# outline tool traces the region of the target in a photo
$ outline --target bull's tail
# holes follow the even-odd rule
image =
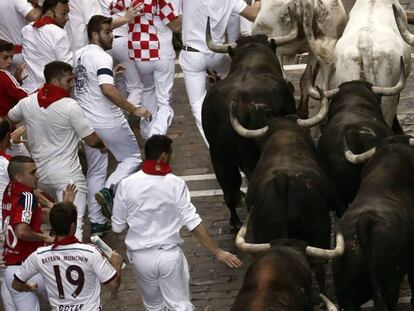
[[[375,214],[368,213],[362,216],[358,221],[356,225],[356,229],[357,237],[363,253],[365,256],[368,266],[371,281],[373,290],[374,309],[378,311],[388,311],[388,308],[385,302],[382,294],[382,290],[379,282],[376,270],[376,261],[374,255],[374,251],[372,241],[373,232],[375,224]]]

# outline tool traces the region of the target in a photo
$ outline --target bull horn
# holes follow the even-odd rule
[[[327,311],[337,311],[337,309],[334,303],[331,302],[327,297],[322,294],[319,294],[320,298],[322,299],[326,306]]]
[[[235,244],[237,248],[243,252],[250,253],[257,253],[265,251],[271,248],[271,244],[270,243],[266,243],[256,244],[248,243],[245,241],[245,237],[247,232],[248,224],[249,224],[251,211],[250,211],[244,223],[240,229],[236,237]]]
[[[258,138],[266,134],[269,128],[267,125],[262,128],[254,130],[250,130],[245,128],[241,125],[237,119],[233,114],[233,110],[234,102],[232,101],[230,105],[230,111],[229,116],[230,114],[230,121],[234,130],[236,131],[236,133],[243,137],[248,138]]]
[[[401,56],[400,61],[400,77],[398,82],[395,86],[391,87],[384,87],[372,86],[372,91],[376,94],[378,94],[384,96],[391,96],[396,95],[400,93],[404,87],[406,82],[406,74],[405,67],[403,59]]]
[[[298,35],[298,24],[295,18],[291,12],[290,8],[288,6],[288,11],[293,27],[292,31],[289,34],[277,37],[274,37],[268,38],[268,41],[274,40],[278,47],[279,46],[284,45],[289,43],[296,39]]]
[[[323,94],[322,90],[318,89],[319,92],[319,96],[322,98],[321,103],[321,107],[318,113],[314,116],[308,119],[298,119],[297,122],[299,126],[306,127],[310,127],[314,126],[318,124],[324,120],[328,112],[329,108],[329,104],[328,100]]]
[[[396,23],[400,33],[405,42],[406,42],[411,45],[414,45],[414,35],[410,33],[409,28],[408,30],[407,20],[403,18],[395,5],[393,4],[392,6]]]
[[[209,49],[214,52],[219,53],[228,53],[228,51],[229,47],[234,48],[238,47],[237,46],[237,43],[225,44],[216,44],[212,41],[211,32],[210,22],[210,18],[209,16],[207,20],[206,35],[206,43]]]
[[[313,257],[317,257],[325,259],[333,259],[343,255],[345,249],[345,245],[344,238],[341,232],[338,231],[336,235],[336,245],[335,249],[331,250],[329,249],[325,249],[308,246],[306,247],[306,251],[307,255]]]
[[[354,154],[349,148],[346,139],[345,135],[343,138],[344,148],[344,155],[348,162],[352,163],[353,164],[360,164],[364,163],[374,155],[376,151],[376,147],[374,147],[360,154]]]
[[[311,98],[315,100],[321,100],[321,97],[317,90],[314,86],[310,86],[308,90],[308,93]],[[334,96],[339,90],[339,88],[336,88],[331,90],[325,91],[323,92],[323,96],[329,99],[330,98]]]
[[[309,77],[309,81],[311,81],[310,85],[308,89],[308,93],[311,98],[315,100],[321,100],[321,98],[322,98],[320,93],[314,86],[314,82],[315,82],[313,78],[314,75],[313,68],[310,64]],[[323,91],[323,96],[328,98],[328,99],[334,96],[339,90],[339,88],[337,88],[327,91]]]

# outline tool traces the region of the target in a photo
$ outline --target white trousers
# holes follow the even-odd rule
[[[151,311],[159,311],[167,309],[177,311],[184,311],[195,310],[190,301],[189,276],[188,263],[181,249],[177,247],[169,250],[159,249],[153,249],[128,252],[128,256],[132,264],[135,275],[142,297],[146,310]]]
[[[179,56],[180,64],[183,71],[186,90],[196,124],[206,144],[208,144],[203,133],[201,117],[202,106],[206,93],[206,70],[208,69],[216,71],[221,78],[224,78],[227,74],[230,68],[231,58],[226,54],[191,52],[182,50]]]
[[[38,295],[34,293],[30,292],[18,292],[12,288],[12,284],[14,277],[14,275],[20,266],[7,266],[5,272],[5,282],[8,289],[14,302],[17,311],[25,311],[29,310],[34,311],[40,311],[40,307]],[[46,296],[46,291],[43,279],[40,274],[36,274],[35,276],[28,280],[28,282],[33,282],[37,284],[40,294]]]
[[[143,84],[140,75],[134,65],[135,61],[130,59],[128,53],[128,39],[127,35],[122,37],[114,38],[112,48],[109,52],[117,63],[122,64],[125,68],[125,72],[121,75],[121,79],[119,79],[125,83],[125,88],[127,95],[127,99],[133,104],[137,105],[141,103],[142,98],[142,94]]]
[[[5,280],[3,280],[1,284],[1,296],[3,304],[4,310],[5,311],[16,311],[17,309],[15,304],[12,298],[9,290],[6,285]]]
[[[143,81],[142,106],[149,110],[152,114],[152,121],[150,122],[142,118],[140,126],[142,139],[146,140],[153,135],[158,134],[165,135],[173,119],[174,113],[171,107],[171,100],[175,69],[174,59],[164,59],[166,60],[144,61],[135,61],[135,65]]]
[[[87,190],[88,212],[90,223],[106,223],[107,219],[103,215],[100,208],[93,195],[104,187],[108,188],[118,183],[124,178],[137,171],[142,161],[140,151],[135,136],[126,120],[120,126],[113,128],[95,128],[96,133],[114,156],[118,164],[114,172],[107,179],[108,159],[108,154],[103,154],[97,149],[85,145],[85,150],[88,168],[86,179],[87,183]]]
[[[2,266],[0,269],[0,281],[1,283],[0,288],[2,301],[3,303],[4,311],[15,311],[17,310],[15,305],[12,299],[10,292],[7,287],[5,281],[5,267]],[[0,234],[0,254],[1,258],[4,251],[3,245],[4,243],[4,234]],[[0,260],[3,261],[3,259]]]
[[[81,182],[75,182],[78,191],[75,198],[74,204],[77,210],[77,224],[75,236],[81,241],[83,237],[83,219],[85,214],[86,206],[86,200],[87,192],[86,181]],[[38,186],[39,189],[47,193],[55,199],[55,202],[63,202],[63,194],[64,190],[71,181],[72,180],[67,179],[69,180],[65,183],[49,184],[39,183]]]

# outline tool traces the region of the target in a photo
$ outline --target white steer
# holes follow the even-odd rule
[[[298,109],[298,113],[303,116],[307,116],[308,112],[308,88],[310,84],[309,78],[310,64],[314,68],[317,59],[320,66],[322,88],[327,89],[334,62],[333,50],[345,27],[347,18],[345,10],[340,0],[262,0],[260,11],[253,25],[252,34],[265,34],[269,37],[276,38],[286,36],[293,32],[293,29],[298,29],[297,36],[292,37],[290,41],[277,48],[277,55],[282,64],[284,57],[292,57],[299,53],[310,52],[310,56],[309,63],[301,79],[300,85],[301,91],[301,99]],[[309,46],[309,40],[312,40],[312,47]],[[314,36],[310,37],[313,31]]]
[[[335,77],[330,87],[337,87],[343,82],[355,80],[363,80],[378,86],[389,87],[394,85],[399,81],[401,70],[400,61],[401,57],[405,68],[405,79],[409,75],[411,68],[411,48],[403,39],[397,26],[396,18],[401,19],[401,23],[406,25],[407,21],[404,11],[398,0],[357,0],[350,13],[348,23],[335,48],[335,64],[336,68]],[[396,116],[399,94],[392,96],[382,97],[381,106],[384,118],[390,128],[398,132],[402,131]],[[396,17],[392,11],[395,5]]]

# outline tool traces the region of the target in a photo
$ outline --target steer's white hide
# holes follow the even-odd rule
[[[315,61],[314,54],[318,60],[321,67],[322,83],[322,88],[327,88],[329,78],[334,62],[333,50],[338,39],[341,35],[346,24],[347,17],[343,6],[341,0],[262,0],[260,11],[253,25],[252,34],[265,34],[269,37],[278,37],[289,34],[293,30],[293,25],[289,13],[288,8],[298,23],[299,27],[299,33],[297,39],[287,44],[281,46],[277,48],[277,54],[280,61],[283,62],[283,57],[293,57],[297,54],[311,51],[311,58],[310,63]],[[308,39],[305,35],[303,29],[303,23],[307,20],[311,20],[313,15],[313,22],[312,27],[314,35],[314,42],[312,52],[308,43]]]
[[[384,86],[388,87],[396,85],[399,79],[400,73],[400,58],[402,55],[405,66],[407,78],[411,69],[411,47],[403,40],[397,27],[392,8],[392,4],[396,5],[401,13],[403,10],[398,0],[357,0],[350,13],[349,20],[342,36],[338,41],[335,50],[335,62],[336,68],[334,84],[329,87],[338,87],[343,82],[355,80],[365,80],[377,86]],[[390,128],[396,113],[398,102],[398,96],[382,97],[381,107],[384,117]]]

